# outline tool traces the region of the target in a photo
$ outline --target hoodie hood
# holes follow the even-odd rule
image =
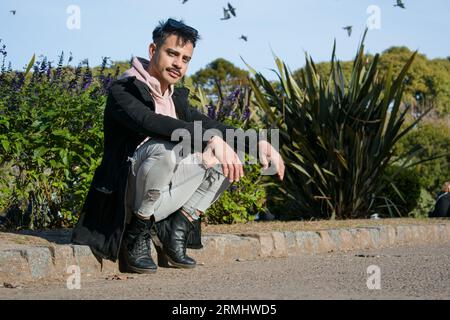
[[[133,57],[132,62],[131,68],[124,72],[120,79],[135,76],[137,80],[138,80],[144,83],[149,87],[151,95],[154,99],[155,103],[155,113],[162,114],[173,118],[177,118],[173,101],[172,97],[174,90],[174,86],[170,85],[166,92],[162,93],[161,90],[161,86],[159,81],[148,73],[149,60],[139,57]]]

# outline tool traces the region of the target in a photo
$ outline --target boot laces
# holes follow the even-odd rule
[[[145,230],[137,236],[133,248],[133,252],[138,255],[143,254],[148,254],[150,250],[151,246],[150,242],[151,242],[150,230]]]

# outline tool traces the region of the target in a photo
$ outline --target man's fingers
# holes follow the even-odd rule
[[[268,160],[265,154],[261,154],[260,159],[261,164],[264,170],[266,170],[268,167]]]
[[[241,173],[240,166],[238,163],[235,163],[233,167],[234,167],[235,176],[235,180],[238,181],[239,181],[241,177]]]
[[[222,168],[224,176],[228,178],[229,172],[228,168],[228,164],[224,163],[222,164]]]
[[[285,167],[284,163],[281,159],[279,166],[280,166],[279,169],[279,173],[278,173],[281,181],[282,180],[284,179]]]
[[[229,173],[228,178],[230,182],[234,182],[234,176],[235,178],[234,170],[234,166],[232,164],[228,164]]]

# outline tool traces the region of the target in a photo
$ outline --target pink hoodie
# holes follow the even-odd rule
[[[177,118],[175,110],[175,106],[172,99],[172,95],[174,90],[174,85],[169,86],[168,90],[163,94],[161,90],[160,82],[156,78],[152,76],[147,72],[149,61],[143,58],[139,57],[134,57],[132,60],[132,67],[126,71],[120,78],[121,79],[126,78],[132,76],[136,76],[137,80],[138,80],[146,84],[150,89],[150,91],[155,102],[155,112],[159,114],[165,115],[173,118]]]

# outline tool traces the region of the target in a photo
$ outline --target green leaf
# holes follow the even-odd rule
[[[25,77],[28,74],[35,62],[35,55],[34,53],[30,61],[29,62],[24,74]]]
[[[10,150],[10,145],[9,141],[5,139],[1,139],[0,141],[1,141],[2,146],[5,151],[5,152],[9,153],[11,149]]]
[[[43,156],[44,154],[48,152],[48,149],[45,147],[42,146],[40,147],[35,150],[34,149],[33,158],[39,158]]]

